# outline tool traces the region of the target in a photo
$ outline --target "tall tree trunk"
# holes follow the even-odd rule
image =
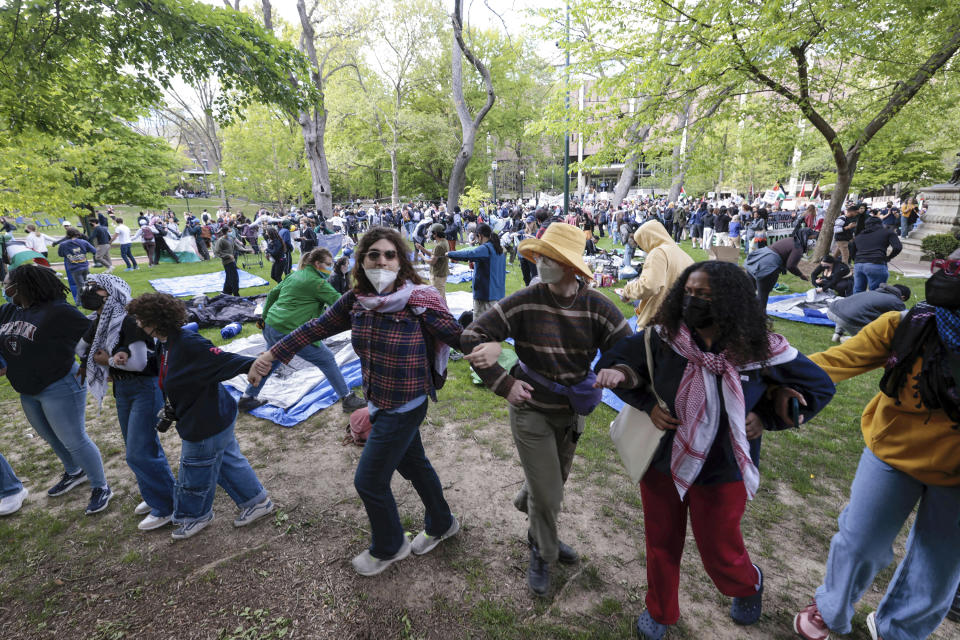
[[[332,217],[332,197],[330,190],[329,168],[325,152],[324,138],[328,113],[323,102],[324,98],[324,80],[318,59],[315,43],[315,33],[312,22],[306,8],[304,0],[297,0],[297,8],[301,23],[302,33],[301,44],[311,63],[311,80],[319,95],[318,101],[308,110],[299,112],[298,119],[304,137],[306,154],[311,172],[311,187],[317,211],[325,217]]]
[[[843,205],[849,192],[859,157],[859,152],[846,154],[842,163],[839,158],[835,158],[837,167],[837,180],[831,195],[830,204],[825,214],[824,221],[812,259],[813,262],[817,262],[828,253],[832,243],[834,223],[842,211]]]
[[[687,127],[693,108],[693,95],[688,100],[683,111],[678,114],[678,121],[677,128],[682,131],[681,136],[681,141],[674,147],[672,167],[673,171],[673,177],[667,200],[669,202],[676,202],[680,194],[689,163],[690,151],[687,139]]]
[[[476,135],[480,124],[495,102],[495,95],[490,72],[465,43],[462,30],[462,0],[455,0],[455,6],[452,18],[454,37],[452,48],[452,57],[451,76],[453,99],[462,130],[462,143],[454,162],[448,185],[447,202],[447,209],[452,212],[456,206],[465,185],[466,171],[474,152]],[[462,56],[467,58],[483,79],[487,95],[486,103],[475,116],[471,116],[463,91]]]
[[[329,168],[325,152],[324,141],[327,112],[323,106],[314,106],[310,113],[306,112],[301,113],[298,120],[301,126],[304,138],[306,155],[311,174],[311,187],[317,211],[327,218],[332,217],[332,195],[330,191]]]
[[[618,208],[629,191],[640,168],[640,162],[642,155],[642,151],[631,151],[624,160],[624,165],[614,189],[611,205],[613,209]],[[631,127],[632,145],[642,146],[648,137],[652,127],[651,125]]]
[[[399,169],[396,143],[389,151],[391,167],[392,188],[391,193],[391,201],[393,210],[397,210],[399,203]]]

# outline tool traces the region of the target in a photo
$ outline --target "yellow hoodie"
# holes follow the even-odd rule
[[[633,235],[640,249],[647,253],[640,276],[628,283],[624,288],[624,297],[641,302],[636,308],[637,320],[637,330],[644,328],[655,314],[670,288],[682,272],[695,262],[673,240],[659,221],[652,220],[643,224]]]
[[[938,486],[960,486],[960,430],[953,428],[953,423],[943,410],[932,411],[920,404],[919,395],[912,381],[921,373],[922,361],[918,359],[897,398],[893,399],[881,392],[874,396],[867,405],[862,415],[861,428],[866,445],[881,460],[923,483]],[[889,356],[894,333],[902,318],[901,313],[895,311],[883,314],[846,342],[823,352],[811,355],[810,359],[826,371],[835,383],[883,366]]]

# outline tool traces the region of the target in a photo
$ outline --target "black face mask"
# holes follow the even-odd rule
[[[103,306],[105,298],[101,296],[97,293],[97,289],[93,288],[84,288],[80,293],[80,302],[82,307],[91,311],[97,311]]]
[[[699,329],[708,327],[713,324],[712,304],[709,300],[689,295],[685,295],[683,305],[683,319],[689,328],[694,329]]]
[[[925,290],[926,302],[931,305],[951,310],[956,310],[960,309],[960,277],[949,276],[941,270],[931,275],[927,280],[925,286]]]

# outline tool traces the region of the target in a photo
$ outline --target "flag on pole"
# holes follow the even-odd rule
[[[811,194],[810,199],[814,200],[819,199],[821,195],[820,193],[819,182],[817,182]]]
[[[754,186],[752,182],[751,181],[749,193],[749,198],[751,203],[754,201],[755,197]]]
[[[805,188],[806,184],[805,181],[801,183],[801,189],[798,197],[802,199],[805,195]]]
[[[785,190],[779,181],[777,181],[774,189],[772,190],[778,199],[785,199],[786,195]]]
[[[682,195],[686,195],[686,193],[685,189],[682,184],[681,186],[680,191],[681,196]]]

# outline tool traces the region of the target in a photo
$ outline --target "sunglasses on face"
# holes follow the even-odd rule
[[[375,250],[371,250],[365,253],[365,259],[369,259],[371,261],[377,261],[382,256],[387,260],[395,260],[398,254],[396,250],[389,250],[383,251]]]
[[[960,275],[960,259],[936,259],[931,262],[931,273],[935,272],[938,269],[942,269],[948,276],[956,276]]]

